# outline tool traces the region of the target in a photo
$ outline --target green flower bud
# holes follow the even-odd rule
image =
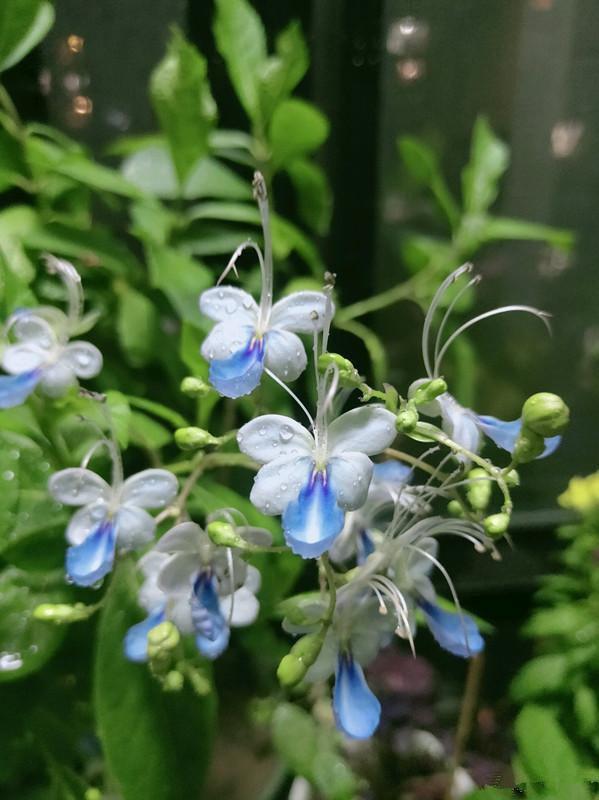
[[[188,427],[184,428],[180,428],[175,431],[175,440],[180,449],[189,450],[201,449],[211,445],[215,445],[219,443],[219,439],[215,437],[207,431],[196,427]]]
[[[171,621],[165,621],[150,630],[147,636],[148,646],[148,656],[151,659],[170,653],[177,648],[180,642],[180,634],[176,626]]]
[[[227,547],[233,547],[243,549],[249,549],[249,543],[244,540],[236,531],[232,524],[220,520],[216,520],[207,524],[206,531],[211,540],[217,545]]]
[[[401,433],[410,433],[415,429],[419,419],[419,415],[414,405],[409,401],[398,413],[396,417],[396,429]]]
[[[321,373],[325,372],[329,366],[333,365],[337,368],[339,377],[340,385],[348,387],[353,387],[357,386],[362,382],[362,378],[351,362],[346,358],[338,354],[326,352],[320,355],[318,359],[318,368]]]
[[[308,670],[308,666],[305,665],[302,660],[290,652],[281,661],[277,669],[277,677],[282,687],[290,688],[298,684],[304,677]]]
[[[477,511],[484,511],[488,506],[491,498],[492,490],[492,483],[487,472],[481,468],[475,468],[469,471],[468,477],[473,479],[473,483],[468,484],[466,491],[467,498],[472,508]]]
[[[505,482],[509,488],[516,488],[520,486],[520,478],[519,474],[516,469],[511,469],[505,476]]]
[[[180,671],[172,670],[167,673],[162,682],[162,686],[165,691],[172,692],[176,692],[181,691],[184,685],[184,677]]]
[[[410,398],[416,406],[431,402],[440,395],[447,391],[447,384],[443,378],[435,378],[419,385]]]
[[[212,387],[202,379],[190,376],[183,378],[180,387],[180,389],[183,394],[193,399],[204,398],[213,391]]]
[[[186,670],[186,675],[195,693],[200,697],[204,697],[211,693],[211,686],[210,682],[202,672],[196,668],[189,665]]]
[[[543,436],[533,431],[524,424],[516,441],[513,453],[513,461],[516,463],[527,463],[539,457],[543,452],[545,448],[545,442]]]
[[[570,412],[568,407],[558,395],[546,392],[542,392],[533,395],[527,399],[522,408],[522,414],[523,424],[542,437],[551,437],[563,433],[569,422]]]
[[[483,520],[483,527],[488,535],[494,538],[498,538],[504,535],[508,529],[510,521],[510,516],[504,512],[491,515],[487,517]]]
[[[302,636],[292,647],[290,653],[297,658],[307,667],[311,666],[316,660],[322,648],[324,637],[324,631],[322,630],[317,633],[309,634]]]
[[[463,518],[465,515],[464,510],[462,506],[459,501],[455,500],[451,500],[448,504],[448,511],[451,516],[459,518]]]
[[[44,603],[36,607],[33,612],[33,617],[38,620],[43,621],[52,622],[56,624],[67,624],[88,619],[96,609],[94,606],[87,606],[82,603],[77,603],[73,605]]]
[[[91,787],[86,790],[84,796],[84,800],[102,800],[102,794],[99,789],[95,787]]]

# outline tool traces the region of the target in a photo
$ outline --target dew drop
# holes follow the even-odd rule
[[[284,425],[280,431],[280,438],[283,442],[287,442],[291,440],[293,436],[293,431],[289,425]]]
[[[266,434],[266,429],[264,426],[259,429],[259,435],[261,436],[265,436]]]
[[[13,460],[18,460],[20,457],[20,453],[18,450],[14,449],[14,450],[9,451],[9,457]]]
[[[252,305],[252,301],[249,297],[245,297],[243,301],[242,306],[247,310],[251,309]]]
[[[2,473],[2,478],[7,481],[9,481],[13,480],[15,476],[14,472],[10,470],[7,470]]]
[[[284,492],[286,491],[288,487],[287,484],[283,483],[280,487],[281,491]]]
[[[221,289],[218,293],[218,298],[222,300],[224,297],[224,293]]]
[[[23,660],[20,654],[16,652],[5,652],[0,653],[0,671],[7,672],[16,670],[22,667],[23,663]]]

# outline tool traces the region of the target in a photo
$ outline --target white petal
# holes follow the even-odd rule
[[[160,570],[158,577],[158,586],[166,593],[178,592],[179,593],[191,591],[193,579],[197,573],[200,566],[197,560],[187,554],[178,553],[168,558]]]
[[[232,606],[232,615],[230,619],[231,626],[239,627],[252,624],[257,618],[259,611],[259,602],[255,596],[249,589],[244,586],[239,589],[232,595],[225,597],[220,600],[220,605],[221,611],[225,619],[228,621]]]
[[[194,627],[191,612],[191,605],[190,603],[191,593],[189,592],[173,595],[168,598],[166,613],[168,618],[172,621],[182,634],[186,635],[194,633]]]
[[[104,479],[90,470],[79,468],[68,468],[51,475],[48,486],[49,491],[56,500],[66,505],[81,506],[89,504],[99,499],[107,500],[111,495],[111,489]]]
[[[361,452],[344,452],[342,456],[337,456],[330,459],[328,463],[328,473],[331,488],[335,495],[337,502],[343,509],[352,510],[359,508],[365,503],[372,475],[373,465],[368,456]]]
[[[335,671],[339,646],[337,639],[332,630],[329,628],[320,652],[316,660],[306,674],[305,679],[307,683],[312,683],[321,682],[327,680]]]
[[[283,298],[273,305],[270,317],[270,323],[272,327],[277,327],[296,332],[309,333],[322,330],[325,319],[326,296],[322,292],[310,291],[303,291],[293,293]]]
[[[281,514],[288,505],[297,498],[301,489],[307,482],[314,465],[312,456],[294,456],[279,457],[261,468],[256,475],[250,495],[251,502],[263,513],[269,515]]]
[[[19,342],[32,344],[47,351],[53,348],[57,341],[55,331],[52,325],[38,313],[27,311],[15,313],[8,322],[9,334]],[[60,327],[66,323],[66,318],[60,310],[48,307],[41,307],[35,311],[51,311],[51,317],[56,317],[56,321]]]
[[[103,500],[99,500],[89,505],[87,505],[75,512],[68,525],[66,532],[66,538],[69,543],[73,545],[81,544],[91,532],[107,515],[107,503]]]
[[[138,593],[138,601],[140,605],[149,611],[153,610],[164,601],[165,595],[159,587],[157,581],[160,569],[168,556],[152,550],[147,553],[139,560],[138,566],[140,570],[144,575],[145,579]]]
[[[41,390],[49,397],[56,398],[63,396],[68,390],[72,386],[76,385],[77,381],[73,370],[68,364],[58,361],[52,366],[45,369],[39,385]]]
[[[239,323],[254,325],[258,315],[258,305],[251,295],[239,288],[230,286],[219,286],[204,291],[200,296],[199,305],[201,313],[207,317],[218,322],[235,318]]]
[[[296,334],[285,330],[271,329],[266,335],[265,366],[273,372],[277,377],[286,382],[296,380],[306,368],[307,362],[306,353],[302,342]]]
[[[167,554],[159,552],[154,548],[140,558],[137,564],[145,579],[149,579],[156,576],[168,558]]]
[[[228,320],[216,324],[201,345],[201,355],[208,361],[215,359],[222,360],[229,358],[232,354],[248,345],[254,333],[254,326],[240,321]]]
[[[392,443],[396,436],[395,421],[395,415],[381,406],[368,406],[354,409],[343,414],[332,422],[328,429],[328,446],[330,455],[337,455],[345,451],[357,451],[370,455],[376,454],[381,452]]]
[[[34,344],[20,344],[8,345],[5,349],[2,355],[2,366],[5,371],[10,374],[17,374],[36,369],[42,366],[48,357],[48,353]]]
[[[164,553],[176,553],[199,554],[201,543],[203,539],[207,539],[206,535],[197,523],[191,522],[183,522],[173,527],[162,536],[155,546],[156,551]]]
[[[262,546],[268,546],[272,544],[272,533],[266,529],[247,526],[241,526],[237,528],[237,533],[248,542]]]
[[[78,341],[66,345],[60,358],[60,362],[68,365],[75,375],[81,378],[91,378],[97,375],[101,370],[103,361],[101,352],[93,344],[83,341]]]
[[[136,548],[151,541],[155,534],[156,524],[152,516],[144,510],[135,506],[125,504],[120,507],[116,516],[116,525],[117,545],[119,548],[130,549]]]
[[[173,474],[163,469],[147,469],[130,477],[125,481],[121,490],[121,501],[144,508],[156,509],[166,507],[175,497],[178,490],[178,482]]]
[[[291,418],[281,415],[271,414],[258,417],[243,426],[238,432],[237,439],[240,450],[251,458],[259,462],[266,463],[282,456],[298,456],[311,454],[315,446],[314,439],[307,429]]]
[[[245,588],[254,594],[257,594],[261,586],[261,574],[259,570],[252,565],[248,565],[246,577],[244,583]]]
[[[482,436],[475,417],[469,410],[462,407],[450,394],[446,393],[436,400],[440,404],[443,421],[443,429],[451,439],[473,453],[477,453],[480,448]],[[459,455],[459,460],[466,461],[467,457]]]

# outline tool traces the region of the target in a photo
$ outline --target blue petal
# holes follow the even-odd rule
[[[116,539],[115,527],[112,521],[105,519],[98,524],[81,544],[68,548],[66,558],[66,572],[70,579],[79,586],[91,586],[101,579],[111,571],[114,562]]]
[[[381,710],[380,703],[367,684],[361,666],[354,661],[350,654],[340,654],[338,658],[333,696],[333,708],[337,727],[349,737],[357,739],[365,739],[371,737],[379,725]]]
[[[469,658],[484,650],[484,641],[474,620],[469,616],[445,610],[436,605],[422,599],[417,603],[425,615],[430,631],[440,646],[458,657]]]
[[[147,660],[147,637],[149,632],[165,620],[164,604],[162,604],[151,612],[146,619],[130,628],[127,633],[124,640],[124,652],[127,659],[134,662],[143,662]]]
[[[412,473],[412,468],[395,460],[389,460],[384,462],[376,463],[373,470],[373,481],[395,484],[404,484],[408,482]]]
[[[219,392],[226,397],[235,398],[251,393],[259,384],[264,368],[264,361],[265,353],[263,340],[258,338],[252,333],[246,345],[235,352],[228,359],[215,359],[211,361],[209,371],[210,381]]]
[[[522,427],[522,420],[504,421],[491,416],[477,416],[479,426],[486,436],[492,439],[497,446],[511,453],[513,453],[518,436]],[[543,458],[552,454],[557,448],[561,441],[561,436],[555,436],[553,437],[545,438],[545,451],[537,458]]]
[[[343,528],[345,515],[342,509],[338,506],[326,473],[319,471],[315,471],[300,492],[298,498],[287,506],[282,516],[285,539],[292,551],[304,558],[314,558],[319,556],[330,547]]]
[[[34,389],[42,376],[43,371],[40,369],[35,369],[15,375],[0,375],[0,409],[12,408],[19,405],[24,402]]]
[[[361,566],[375,549],[374,543],[369,531],[362,529],[358,534],[356,542],[357,558],[357,564]]]
[[[542,454],[537,458],[544,458],[554,453],[561,443],[562,437],[559,435],[557,436],[545,438],[545,448]]]
[[[215,580],[209,572],[201,572],[194,583],[191,605],[192,620],[197,634],[196,639],[196,644],[201,654],[210,659],[217,658],[227,647],[230,633],[229,628],[221,610]]]

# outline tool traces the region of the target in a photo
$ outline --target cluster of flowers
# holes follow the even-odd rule
[[[266,375],[287,389],[307,419],[308,428],[287,415],[265,414],[249,421],[236,433],[239,450],[259,465],[249,500],[265,515],[280,516],[286,546],[303,559],[318,559],[326,589],[286,600],[283,628],[298,639],[277,670],[283,686],[327,680],[334,673],[333,708],[337,726],[350,737],[367,738],[378,728],[381,706],[365,681],[363,668],[396,635],[412,644],[418,621],[426,624],[441,647],[460,657],[472,657],[485,645],[474,620],[462,612],[451,580],[438,557],[438,537],[449,533],[469,541],[477,551],[497,555],[495,540],[506,532],[511,511],[509,486],[516,480],[515,465],[552,453],[567,422],[567,408],[556,395],[540,394],[526,401],[521,419],[506,422],[463,408],[449,392],[439,373],[443,356],[461,331],[490,314],[521,310],[544,316],[527,306],[507,306],[471,320],[442,341],[443,332],[454,303],[475,279],[468,280],[449,305],[437,332],[432,354],[429,341],[436,312],[446,300],[449,287],[471,272],[467,264],[444,281],[432,302],[424,324],[423,353],[427,377],[413,384],[404,400],[390,386],[382,393],[367,387],[349,361],[328,351],[329,330],[335,313],[330,284],[324,290],[295,292],[273,304],[273,272],[266,193],[261,176],[256,176],[255,193],[264,220],[264,254],[252,241],[241,246],[231,260],[226,275],[246,246],[255,250],[263,277],[260,303],[240,288],[219,285],[201,294],[200,311],[215,323],[202,347],[213,388],[227,398],[250,394]],[[248,525],[235,509],[224,509],[208,517],[205,530],[186,516],[184,497],[172,472],[150,468],[124,480],[120,454],[114,440],[107,436],[95,444],[80,467],[61,470],[50,478],[49,491],[62,504],[79,506],[67,529],[66,573],[79,586],[96,586],[112,569],[116,552],[152,545],[138,562],[144,578],[138,597],[148,617],[130,629],[123,644],[127,658],[142,662],[151,657],[148,642],[152,631],[167,622],[184,635],[194,635],[198,653],[213,660],[227,648],[231,627],[251,624],[257,618],[260,572],[247,561],[252,552],[271,548],[271,533]],[[101,355],[90,343],[67,341],[77,328],[82,306],[79,275],[68,263],[51,258],[48,265],[62,276],[69,291],[69,314],[48,307],[16,312],[7,322],[2,363],[9,375],[0,377],[0,407],[21,404],[36,387],[54,397],[66,391],[79,377],[93,377],[101,368]],[[308,359],[299,333],[312,336],[317,406],[314,416],[287,386],[305,370]],[[419,458],[389,450],[399,432],[433,445]],[[512,455],[508,467],[500,469],[478,455],[485,436]],[[112,485],[86,467],[99,446],[107,447],[112,461]],[[448,584],[452,604],[438,598],[430,576],[436,567]],[[484,516],[495,484],[504,495],[500,513]],[[456,515],[444,517],[435,512],[440,497],[451,501]],[[157,523],[170,516],[178,518],[175,525],[156,541]],[[341,413],[352,391],[361,391],[362,405]],[[425,484],[414,485],[414,468],[429,474]],[[441,417],[441,427],[422,421],[420,416]],[[448,453],[434,465],[434,456],[444,446]],[[158,519],[146,509],[161,509]],[[363,404],[374,396],[381,402]]]

